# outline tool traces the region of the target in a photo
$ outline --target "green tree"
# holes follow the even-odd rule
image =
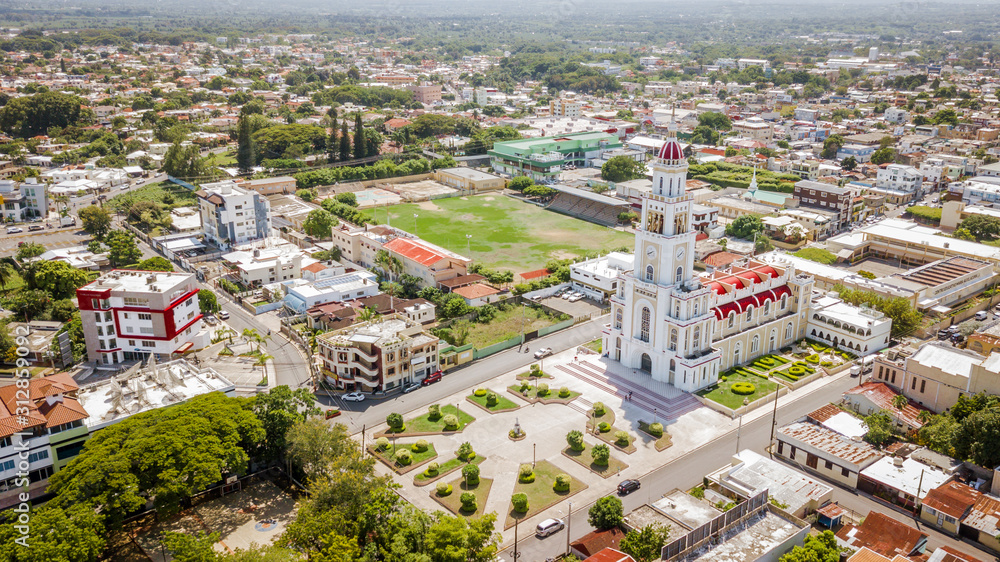
[[[346,205],[353,207],[358,207],[358,202],[356,194],[352,192],[347,192],[343,193],[335,194],[335,200]]]
[[[864,440],[877,447],[881,447],[887,444],[893,438],[893,422],[890,416],[884,412],[877,412],[863,418],[866,429]]]
[[[699,126],[705,126],[717,131],[728,131],[732,129],[732,123],[729,117],[722,113],[716,112],[705,112],[697,116]]]
[[[4,307],[13,312],[20,318],[24,318],[26,322],[36,317],[47,309],[51,301],[51,297],[48,292],[40,289],[23,289],[15,293],[6,297],[3,301]]]
[[[829,136],[824,140],[823,149],[820,155],[824,158],[831,159],[835,158],[838,151],[845,143],[844,139],[841,135],[835,134]]]
[[[163,545],[177,562],[215,562],[222,559],[221,555],[215,551],[214,546],[221,536],[219,532],[209,533],[199,531],[196,535],[180,532],[165,532],[162,541]]]
[[[891,148],[887,147],[885,148],[880,148],[873,153],[871,157],[871,163],[874,164],[879,165],[893,162],[897,152]]]
[[[845,170],[849,171],[853,171],[857,166],[857,161],[854,156],[850,156],[845,158],[841,161],[841,167]]]
[[[32,280],[29,284],[32,288],[43,289],[55,299],[66,299],[75,297],[76,289],[88,283],[89,277],[86,271],[74,267],[65,262],[59,261],[37,261],[29,264],[30,273],[25,276]]]
[[[148,258],[137,263],[135,269],[142,271],[155,271],[170,272],[174,271],[173,264],[165,258],[158,256],[153,256],[155,257]]]
[[[1000,236],[1000,218],[985,215],[973,214],[961,222],[960,228],[966,230],[974,236],[977,241],[984,240],[991,241]]]
[[[23,544],[16,541],[24,536],[14,528],[18,524],[16,516],[0,526],[0,559],[12,562],[96,562],[101,559],[106,543],[106,536],[102,515],[91,505],[84,503],[63,508],[52,505],[36,506],[32,508],[29,534]]]
[[[661,559],[661,551],[669,535],[670,527],[655,523],[651,523],[638,530],[630,530],[620,542],[620,549],[634,558],[638,562],[651,562]]]
[[[602,178],[608,181],[615,182],[621,182],[643,177],[645,174],[645,165],[627,156],[614,156],[602,165],[601,172]]]
[[[279,460],[283,456],[287,446],[286,435],[295,424],[304,422],[309,415],[319,415],[320,410],[316,405],[315,396],[306,388],[291,389],[285,385],[275,387],[266,393],[256,395],[247,402],[248,406],[260,422],[264,430],[264,439],[259,442],[254,456],[267,462]]]
[[[197,178],[206,176],[207,171],[204,163],[200,155],[198,146],[193,144],[184,148],[178,139],[168,150],[164,157],[162,168],[163,172],[173,177],[185,179]]]
[[[240,172],[245,174],[250,172],[256,163],[256,150],[250,123],[248,116],[242,115],[238,118],[237,127],[237,165]]]
[[[622,501],[614,496],[606,496],[599,499],[591,507],[588,513],[588,521],[591,526],[599,530],[605,530],[617,527],[624,521]]]
[[[602,443],[594,446],[591,451],[594,464],[601,466],[608,466],[610,458],[610,448],[605,444]]]
[[[960,430],[959,422],[949,415],[939,415],[933,417],[930,421],[925,423],[918,431],[919,443],[935,451],[952,457],[956,456],[954,445],[957,436]]]
[[[480,517],[467,520],[463,517],[439,514],[433,525],[428,529],[425,540],[425,550],[431,562],[488,562],[495,559],[500,543],[500,535],[493,530],[496,518],[496,513],[490,513]]]
[[[754,215],[745,214],[739,216],[726,227],[726,234],[737,238],[748,239],[752,239],[754,235],[763,233],[764,227],[760,218]]]
[[[827,530],[817,535],[807,535],[802,546],[796,546],[789,552],[781,557],[779,562],[839,562],[841,550],[832,531]]]
[[[110,262],[113,267],[121,267],[126,265],[135,263],[143,256],[135,241],[134,235],[126,231],[120,230],[116,230],[107,234],[104,240],[109,249],[108,256]]]
[[[44,253],[45,253],[46,249],[43,245],[33,242],[28,242],[18,248],[16,255],[16,259],[21,262],[39,256]]]
[[[518,176],[511,179],[507,184],[507,188],[516,191],[523,191],[524,189],[534,185],[534,181],[530,177],[526,176]]]
[[[339,144],[339,159],[342,161],[346,161],[351,159],[351,145],[347,122],[345,118],[341,125]]]
[[[314,209],[308,214],[306,219],[303,224],[303,229],[305,233],[316,238],[327,239],[332,236],[332,228],[337,225],[339,221],[334,215],[323,209]]]
[[[246,450],[264,438],[262,426],[252,413],[242,408],[240,399],[229,398],[219,392],[193,397],[182,403],[133,415],[93,435],[77,457],[66,467],[50,478],[48,491],[55,496],[51,504],[65,509],[78,504],[90,504],[106,515],[109,527],[116,529],[127,515],[143,507],[150,498],[161,516],[176,513],[191,495],[221,481],[226,474],[246,474],[249,458]]]
[[[364,130],[361,113],[360,112],[355,114],[354,136],[353,138],[354,146],[353,150],[354,158],[363,158],[367,156],[367,146],[365,140]]]
[[[956,454],[960,459],[968,460],[980,466],[1000,466],[1000,408],[990,407],[973,413],[961,421],[953,443]]]
[[[78,214],[84,230],[98,240],[102,240],[111,227],[111,217],[107,210],[100,206],[91,205],[80,210]]]
[[[937,111],[931,119],[931,123],[938,125],[958,125],[958,117],[954,109],[946,108]],[[0,125],[2,125],[2,114],[0,114]]]
[[[198,293],[199,307],[200,312],[205,315],[218,313],[220,307],[218,303],[216,295],[209,289],[200,289]]]
[[[26,138],[46,133],[52,127],[62,128],[76,124],[82,115],[82,99],[74,95],[57,92],[44,92],[28,96],[13,98],[0,109],[0,129],[12,136]]]
[[[333,115],[331,116],[330,127],[330,132],[326,142],[326,149],[328,162],[334,162],[338,159],[339,153],[338,124],[335,110],[331,108]]]

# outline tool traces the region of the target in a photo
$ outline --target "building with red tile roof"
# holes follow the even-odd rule
[[[951,481],[929,491],[922,501],[920,518],[928,523],[943,529],[952,534],[958,534],[960,521],[968,515],[982,494],[974,488],[966,484],[956,481]]]
[[[495,295],[499,294],[500,291],[488,285],[478,283],[457,288],[452,291],[454,293],[464,298],[467,303],[471,306],[479,306],[491,302],[496,301]]]
[[[585,562],[635,562],[635,559],[628,555],[614,548],[608,547],[585,559]]]
[[[899,522],[880,512],[871,511],[859,526],[845,525],[835,534],[839,544],[855,549],[867,548],[883,556],[894,557],[898,555],[909,557],[922,554],[925,550],[928,535],[908,525]]]
[[[928,410],[911,400],[907,399],[907,405],[901,410],[895,407],[893,403],[894,398],[899,395],[889,386],[884,383],[869,381],[845,391],[844,399],[849,407],[860,414],[865,416],[880,412],[884,412],[890,415],[897,426],[907,432],[921,428],[923,424],[919,419],[920,411]]]
[[[596,530],[572,542],[570,546],[571,552],[580,558],[585,560],[608,548],[617,549],[621,540],[625,537],[625,533],[617,527],[606,530]]]

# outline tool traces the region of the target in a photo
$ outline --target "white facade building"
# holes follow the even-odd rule
[[[634,255],[617,252],[612,252],[607,255],[570,265],[570,278],[573,289],[601,302],[605,302],[609,296],[617,292],[620,274],[632,272],[634,264]]]
[[[869,191],[886,195],[887,201],[893,204],[905,203],[920,195],[923,181],[923,172],[917,168],[896,164],[890,164],[883,168],[878,169],[875,186]]]
[[[284,301],[286,307],[298,313],[303,313],[308,309],[318,305],[333,302],[339,302],[372,296],[379,294],[379,288],[375,274],[365,271],[350,273],[313,282],[302,280],[288,284]]]
[[[194,274],[179,272],[147,272],[127,270],[113,270],[91,283],[76,290],[89,359],[99,365],[111,365],[152,356],[164,359],[173,355],[204,348],[209,342],[209,333],[203,329],[197,294],[199,289]]]
[[[271,222],[269,201],[259,193],[239,187],[234,182],[227,181],[201,185],[201,190],[197,192],[203,229],[207,238],[215,244],[225,248],[267,238],[269,234]]]

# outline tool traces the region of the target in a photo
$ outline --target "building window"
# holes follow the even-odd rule
[[[770,306],[770,301],[765,301],[764,307],[763,310],[763,315],[766,316],[769,314]]]
[[[749,305],[747,309],[746,315],[745,319],[747,322],[752,321],[753,310],[753,306]]]
[[[832,470],[833,468],[833,464],[832,462],[827,460],[826,462],[825,460],[825,468],[828,470]]]
[[[751,343],[751,344],[750,354],[757,353],[759,349],[759,344],[760,340],[759,336],[754,336]]]
[[[669,346],[669,350],[676,350],[677,348],[678,333],[676,329],[671,329],[670,336]]]
[[[921,380],[921,382],[920,393],[924,393],[926,385],[926,380]]]
[[[695,326],[693,333],[693,343],[692,350],[696,351],[700,350],[701,334],[700,326]]]
[[[152,315],[148,313],[139,313],[138,315],[138,319],[141,320],[145,320],[149,321],[152,319]]]
[[[841,472],[843,477],[849,477],[850,475],[850,470],[847,468],[842,468],[842,470]]]
[[[645,273],[645,280],[652,283],[654,274],[654,269],[652,265],[648,265],[646,268]]]
[[[640,340],[644,342],[649,342],[650,320],[650,311],[648,307],[643,307],[641,314],[640,336]]]
[[[732,328],[734,327],[735,317],[735,313],[731,311],[730,312],[728,316],[728,328]]]
[[[616,312],[615,328],[617,329],[621,329],[623,318],[623,313],[622,309],[617,309]]]
[[[786,326],[785,334],[784,337],[786,340],[791,338],[792,337],[793,329],[793,325],[790,321]]]
[[[675,277],[675,282],[679,284],[682,280],[683,276],[683,268],[681,267],[677,267]]]

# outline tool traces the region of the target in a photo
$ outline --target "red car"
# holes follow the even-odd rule
[[[440,381],[442,378],[442,371],[439,370],[429,375],[422,380],[420,384],[423,386],[427,386],[436,382]]]

